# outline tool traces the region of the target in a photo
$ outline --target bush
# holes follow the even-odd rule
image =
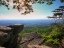
[[[46,45],[50,44],[54,44],[59,45],[60,44],[59,39],[55,39],[49,38],[49,40],[48,38],[46,42],[45,40],[45,44],[48,44]]]
[[[54,26],[52,32],[49,32],[51,33],[47,36],[45,36],[46,42],[45,40],[45,44],[55,44],[59,45],[61,41],[62,37],[64,34],[64,24],[62,24],[58,26]]]
[[[64,36],[64,24],[59,24],[61,25],[56,26],[58,25],[52,26],[50,26],[46,28],[33,28],[29,29],[31,28],[27,29],[24,29],[19,35],[21,36],[26,33],[37,32],[41,34],[43,38],[44,36],[45,40],[45,44],[55,44],[59,45],[61,40],[62,36]]]

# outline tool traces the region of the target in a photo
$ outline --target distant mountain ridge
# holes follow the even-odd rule
[[[16,23],[24,24],[24,26],[25,28],[30,27],[28,28],[33,27],[40,27],[49,26],[50,24],[56,22],[53,20],[46,20],[40,19],[42,20],[0,20],[0,25],[7,26],[5,25],[14,24],[18,24]]]

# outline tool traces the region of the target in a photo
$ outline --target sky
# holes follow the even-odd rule
[[[55,0],[57,1],[54,1],[52,5],[47,5],[46,3],[42,4],[33,4],[33,8],[34,12],[26,15],[20,15],[22,14],[15,9],[12,9],[12,6],[10,6],[10,10],[9,10],[4,6],[0,6],[0,20],[20,20],[25,19],[23,20],[28,19],[26,20],[33,19],[48,19],[47,16],[52,16],[54,14],[50,11],[54,11],[53,10],[58,8],[59,6],[63,6],[64,4],[64,3],[61,3],[60,0]]]

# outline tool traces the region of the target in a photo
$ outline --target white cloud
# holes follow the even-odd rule
[[[34,9],[34,12],[26,15],[21,15],[21,13],[17,11],[13,10],[13,13],[8,14],[4,15],[5,14],[0,15],[0,20],[7,20],[5,19],[9,20],[13,20],[18,19],[16,20],[24,19],[28,19],[26,20],[33,19],[47,19],[47,15],[43,15],[43,12],[40,11],[42,10]],[[41,15],[41,13],[42,13],[42,14]]]
[[[9,20],[13,20],[18,19],[16,20],[24,19],[28,19],[26,20],[31,19],[46,19],[48,18],[44,15],[41,15],[33,13],[32,13],[25,15],[21,15],[21,13],[17,12],[9,15],[0,15],[0,20],[3,20],[1,19],[5,20],[5,19]]]

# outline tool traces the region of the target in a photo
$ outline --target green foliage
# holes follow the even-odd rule
[[[46,44],[58,44],[56,45],[60,44],[59,39],[53,39],[52,38],[48,39],[45,43]]]
[[[25,29],[22,31],[21,31],[19,35],[21,36],[26,33],[34,32],[38,32],[39,33],[43,36],[47,35],[50,31],[50,28],[52,27],[49,27],[45,28],[29,28]]]
[[[45,40],[45,44],[55,44],[59,45],[63,35],[64,35],[64,24],[60,24],[62,25],[54,26],[52,32],[49,32],[51,33],[47,36],[45,36],[46,42]]]
[[[21,36],[26,33],[35,32],[37,32],[41,34],[41,36],[45,38],[45,40],[44,44],[54,44],[59,45],[62,38],[63,35],[64,37],[64,24],[59,24],[61,25],[50,26],[46,28],[36,28],[28,29],[24,29],[19,35]]]

